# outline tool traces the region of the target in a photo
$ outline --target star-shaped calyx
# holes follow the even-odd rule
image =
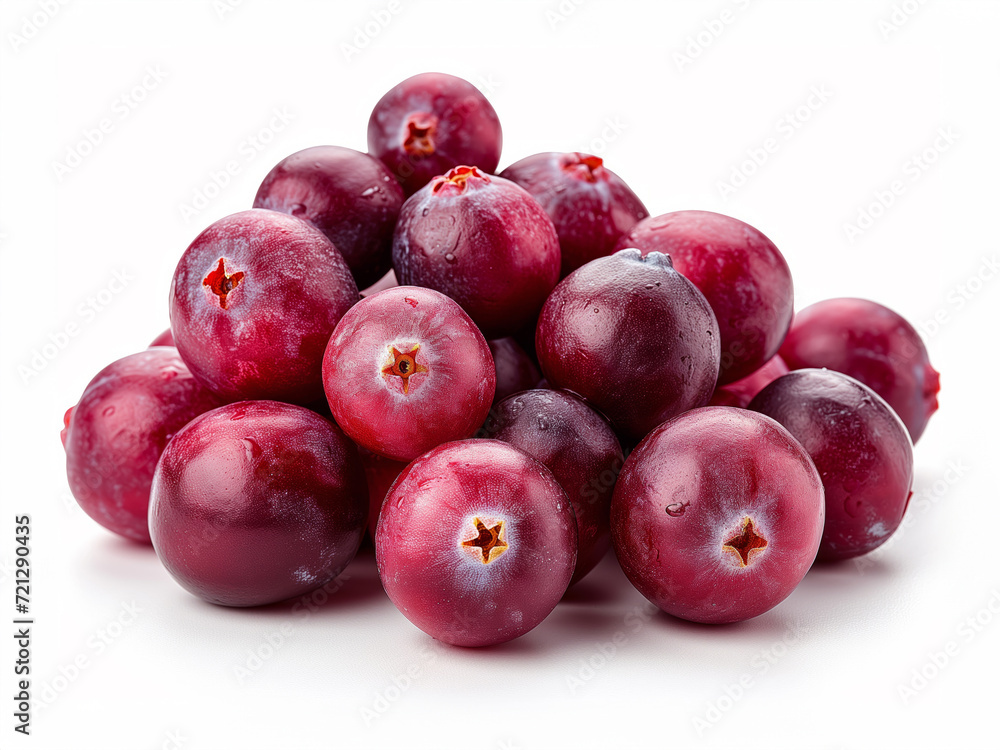
[[[243,281],[245,274],[241,271],[227,272],[226,268],[227,264],[225,258],[219,258],[217,267],[210,271],[203,281],[203,285],[213,294],[217,297],[219,305],[223,310],[228,308],[228,295]]]
[[[479,534],[474,538],[462,542],[462,547],[476,547],[480,549],[483,564],[487,564],[493,561],[507,550],[509,544],[503,539],[504,533],[504,521],[499,521],[489,528],[478,516],[473,522]]]
[[[768,543],[766,539],[758,534],[751,518],[745,517],[740,532],[723,543],[723,549],[736,554],[740,561],[740,567],[745,567],[749,564],[752,554],[766,547]]]
[[[419,349],[419,344],[415,344],[408,352],[401,352],[394,346],[390,346],[389,349],[392,359],[382,370],[383,375],[388,378],[390,376],[398,376],[402,381],[403,393],[407,395],[409,386],[409,378],[418,373],[425,373],[429,372],[428,368],[422,364],[416,362],[416,356]]]

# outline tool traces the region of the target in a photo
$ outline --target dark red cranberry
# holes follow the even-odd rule
[[[368,506],[365,477],[356,448],[334,424],[305,408],[271,401],[246,401],[224,406],[201,416],[176,435],[162,455],[153,481],[149,520],[153,544],[162,563],[181,586],[208,602],[231,606],[258,606],[300,595],[331,581],[355,556],[364,532]]]
[[[382,162],[367,154],[338,146],[317,146],[302,150],[285,158],[270,171],[258,189],[253,206],[287,213],[309,222],[325,234],[340,252],[349,266],[359,288],[367,287],[380,279],[390,269],[393,228],[404,199],[402,189]]]
[[[407,464],[384,457],[358,446],[358,450],[367,480],[369,499],[368,523],[367,527],[369,535],[374,539],[375,532],[382,504],[392,484]]]
[[[457,646],[487,646],[515,639],[537,626],[553,609],[566,590],[574,570],[577,544],[574,514],[565,493],[548,469],[525,453],[505,443],[492,440],[472,440],[443,444],[414,461],[401,473],[383,504],[375,538],[377,563],[382,583],[391,600],[414,625],[438,640]]]
[[[803,578],[817,556],[824,520],[823,489],[817,469],[801,446],[778,422],[746,410],[727,407],[708,407],[687,412],[656,428],[630,455],[618,480],[611,509],[611,525],[615,549],[625,575],[646,598],[671,615],[701,623],[732,623],[758,616],[784,600]]]
[[[496,376],[487,341],[459,305],[444,295],[427,288],[399,286],[365,298],[344,315],[330,339],[321,370],[328,401],[335,420],[356,443],[376,453],[400,461],[409,461],[443,442],[470,437],[484,421],[494,397]]]
[[[168,328],[156,337],[149,345],[150,348],[155,347],[164,346],[175,347],[172,331]]]
[[[541,374],[533,360],[513,338],[506,337],[501,339],[494,339],[487,342],[494,360],[496,375],[496,391],[494,397],[494,404],[514,393],[534,388],[541,378]]]
[[[434,180],[404,203],[394,234],[393,264],[400,283],[433,288],[455,299],[490,339],[512,334],[534,320],[559,277],[560,249],[554,226],[542,208],[527,192],[509,180],[484,174],[476,168],[461,166]]]
[[[618,431],[636,442],[657,425],[681,412],[706,404],[714,391],[719,365],[719,330],[710,305],[694,285],[671,267],[670,258],[657,252],[644,255],[633,248],[589,262],[562,281],[549,296],[541,313],[536,336],[537,351],[543,374],[555,387],[569,390],[581,396],[610,419]]]
[[[744,378],[725,385],[721,385],[717,387],[708,405],[729,406],[746,408],[755,395],[772,381],[789,372],[789,368],[785,364],[780,355],[775,355],[760,368]]]
[[[581,579],[601,560],[611,545],[609,519],[610,505],[617,477],[624,461],[621,447],[607,421],[578,399],[565,392],[546,390],[529,390],[506,398],[492,410],[488,428],[494,438],[509,443],[542,463],[549,469],[566,492],[575,512],[578,534],[578,556],[572,584]]]
[[[721,359],[719,383],[724,384],[743,378],[759,368],[777,352],[790,326],[793,312],[793,288],[789,268],[779,250],[763,233],[738,219],[706,211],[679,211],[645,219],[634,226],[618,243],[618,248],[637,247],[645,253],[656,251],[670,255],[675,269],[695,284],[709,301],[719,323],[721,338]]]
[[[442,73],[423,73],[404,80],[385,94],[375,106],[368,124],[368,147],[371,154],[381,160],[401,183],[407,196],[411,195],[428,183],[433,177],[443,174],[454,167],[465,164],[478,167],[482,172],[493,173],[499,162],[502,144],[502,132],[496,112],[480,91],[470,83],[460,78]]]
[[[335,247],[321,232],[302,220],[278,212],[254,209],[222,218],[203,231],[186,250],[175,271],[170,296],[171,326],[179,352],[197,379],[228,400],[266,398],[307,404],[322,397],[321,363],[326,344],[340,317],[360,298],[349,269]]]
[[[135,541],[150,543],[147,518],[151,483],[157,462],[169,440],[186,424],[201,413],[219,406],[222,402],[195,379],[173,348],[155,347],[119,360],[101,370],[87,386],[78,404],[66,412],[62,439],[66,452],[68,482],[72,493],[86,513],[104,527]]]
[[[904,424],[888,405],[872,390],[857,380],[832,370],[803,369],[782,376],[763,389],[750,403],[749,408],[773,418],[786,427],[812,457],[822,477],[826,495],[826,523],[819,555],[823,560],[840,560],[864,554],[883,544],[899,526],[908,503],[913,479],[912,445]]]
[[[873,301],[851,298],[835,298],[816,303],[798,312],[780,352],[791,369],[827,368],[849,375],[874,390],[892,407],[904,422],[914,443],[922,436],[930,418],[938,407],[937,395],[940,389],[939,373],[931,366],[927,349],[913,326],[897,313]]]
[[[649,215],[644,205],[631,189],[613,172],[604,167],[601,157],[580,153],[562,153],[548,152],[527,157],[507,167],[500,175],[515,182],[532,194],[549,215],[555,225],[561,248],[561,273],[563,277],[593,259],[612,254],[619,238],[638,222]]]

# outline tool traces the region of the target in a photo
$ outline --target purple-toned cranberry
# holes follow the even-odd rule
[[[718,385],[708,405],[719,406],[732,406],[742,408],[746,408],[755,395],[771,382],[790,371],[780,356],[776,354],[760,368],[744,378],[725,385]]]
[[[763,614],[784,600],[804,577],[816,557],[822,535],[824,515],[823,486],[815,466],[803,448],[778,422],[746,410],[728,407],[709,407],[690,411],[663,424],[647,436],[627,460],[616,485],[611,511],[611,525],[615,550],[625,575],[647,599],[671,615],[695,622],[715,624],[738,622]]]
[[[438,640],[457,646],[488,646],[512,640],[535,628],[554,608],[568,587],[575,565],[577,541],[572,506],[548,468],[509,444],[492,440],[468,440],[441,445],[410,464],[398,477],[383,505],[375,537],[376,557],[382,583],[391,600],[414,625]]]
[[[841,560],[865,554],[883,544],[900,525],[910,497],[913,478],[913,458],[912,445],[904,424],[884,400],[862,383],[841,373],[829,370],[803,369],[782,376],[763,389],[750,403],[749,408],[773,418],[785,426],[811,456],[822,478],[826,496],[826,521],[819,557],[824,560]]]
[[[175,270],[170,295],[171,326],[178,350],[196,378],[228,400],[264,398],[307,404],[323,396],[320,368],[325,347],[340,317],[360,298],[348,266],[332,243],[318,230],[302,220],[275,211],[252,209],[221,219],[202,232],[187,249]]]
[[[428,288],[399,286],[365,298],[344,315],[330,339],[322,367],[323,382],[334,419],[355,442],[373,452],[400,461],[409,461],[443,442],[470,437],[483,422],[493,400],[496,378],[494,366],[486,340],[466,313],[453,300]]]
[[[394,235],[393,264],[400,283],[433,288],[457,300],[488,338],[499,338],[512,334],[532,322],[559,278],[560,249],[555,229],[547,214],[529,194],[513,182],[483,173],[475,167],[460,166],[437,178],[404,203]]]
[[[635,248],[589,262],[562,281],[548,297],[538,323],[536,346],[541,369],[553,386],[575,392],[610,419],[617,432],[636,442],[656,426],[682,411],[705,405],[714,391],[719,367],[719,328],[709,303],[693,284],[672,268],[669,257],[656,252],[643,255]]]
[[[938,408],[939,374],[931,365],[926,347],[913,326],[893,310],[870,300],[851,298],[837,298],[818,302],[798,312],[780,353],[792,371],[807,368],[828,368],[855,378],[879,394],[903,420],[914,443],[921,437],[930,418]]]
[[[104,527],[134,541],[150,543],[147,517],[151,485],[156,464],[169,440],[186,424],[200,414],[223,403],[196,380],[173,348],[156,347],[120,359],[101,370],[87,386],[78,404],[66,412],[62,440],[66,453],[68,482],[72,493],[86,513]]]
[[[491,436],[522,450],[546,466],[565,490],[575,512],[579,543],[576,567],[571,584],[579,581],[601,560],[611,545],[609,520],[610,506],[616,480],[624,461],[621,446],[607,421],[574,396],[562,391],[530,390],[506,398],[493,409],[488,425]]]
[[[314,225],[328,237],[347,262],[359,288],[367,287],[380,279],[390,267],[393,229],[404,198],[402,189],[382,162],[367,154],[338,146],[315,146],[292,154],[277,164],[267,175],[258,190],[252,207],[274,210],[293,215]]]
[[[364,533],[368,504],[365,476],[355,447],[333,423],[302,407],[271,401],[243,401],[216,409],[194,420],[169,443],[157,467],[152,487],[149,520],[153,545],[162,563],[181,586],[210,603],[241,607],[264,605],[306,593],[334,579],[356,554]]]
[[[369,495],[368,534],[374,539],[375,532],[382,504],[392,484],[407,464],[384,457],[358,446],[358,450],[366,477]]]
[[[759,368],[777,352],[790,326],[793,312],[793,290],[791,276],[787,263],[773,242],[757,229],[735,218],[707,211],[680,211],[643,219],[618,241],[618,248],[637,247],[645,253],[656,251],[670,255],[675,269],[695,284],[708,300],[718,320],[721,337],[721,358],[719,384],[725,384],[743,378]]]
[[[512,337],[498,338],[487,342],[494,361],[496,373],[496,391],[494,397],[494,404],[514,393],[534,388],[541,378],[541,374],[533,360]]]
[[[498,165],[502,146],[502,132],[496,112],[480,91],[465,79],[441,73],[423,73],[404,80],[385,94],[375,106],[368,124],[368,147],[371,154],[381,160],[402,185],[407,196],[412,195],[435,177],[459,165],[472,165],[487,173],[493,173]]]
[[[168,328],[156,337],[149,345],[150,348],[155,347],[164,347],[162,346],[174,347],[175,345],[172,332],[170,328]]]
[[[555,225],[561,248],[561,276],[565,276],[587,262],[612,253],[619,238],[649,214],[642,202],[620,177],[605,167],[602,158],[588,154],[547,152],[527,157],[507,167],[500,175],[524,187],[543,207]]]

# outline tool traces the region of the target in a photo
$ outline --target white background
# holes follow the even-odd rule
[[[204,749],[399,747],[506,749],[644,747],[793,748],[998,747],[996,667],[1000,664],[1000,503],[997,496],[997,225],[1000,155],[1000,3],[917,0],[707,2],[352,2],[4,0],[0,14],[0,387],[1,401],[0,619],[13,619],[14,513],[32,515],[33,715],[31,738],[13,733],[13,638],[0,636],[0,746],[5,748]],[[123,542],[90,521],[69,497],[59,436],[62,415],[101,366],[142,348],[167,325],[167,288],[175,263],[191,239],[212,220],[249,206],[260,180],[277,159],[306,146],[328,143],[364,149],[367,117],[381,94],[401,79],[429,69],[465,76],[487,92],[505,128],[502,165],[541,150],[594,150],[639,193],[652,213],[696,207],[732,214],[761,228],[783,250],[793,270],[799,307],[830,296],[870,296],[900,311],[920,327],[942,378],[941,408],[916,450],[916,493],[904,528],[884,549],[854,563],[814,569],[791,597],[772,612],[742,625],[705,628],[647,612],[611,557],[531,634],[506,646],[474,651],[440,647],[400,616],[381,592],[370,553],[358,559],[316,613],[283,605],[256,611],[227,610],[201,603],[172,582],[150,550]],[[777,145],[759,167],[745,160],[770,137]],[[86,147],[87,132],[107,117],[111,122],[99,145]],[[844,229],[863,213],[877,215],[858,235]],[[752,172],[735,191],[720,188],[736,171]],[[900,188],[887,209],[875,201],[897,179]],[[200,190],[212,195],[193,216],[184,214]],[[227,185],[214,174],[237,163]]]

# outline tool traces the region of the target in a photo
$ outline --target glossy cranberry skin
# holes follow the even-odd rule
[[[578,535],[578,550],[576,567],[571,583],[579,581],[601,560],[611,545],[609,518],[610,506],[616,480],[624,461],[621,446],[608,422],[580,400],[563,391],[530,390],[506,398],[495,407],[487,424],[492,437],[522,450],[546,466],[566,492],[575,513]]]
[[[767,385],[774,380],[790,371],[780,356],[776,354],[760,368],[744,378],[725,385],[718,385],[708,405],[729,406],[746,408],[752,399]]]
[[[566,590],[574,570],[577,544],[575,520],[565,493],[547,468],[507,443],[491,440],[471,440],[443,444],[416,460],[401,473],[384,502],[375,537],[377,566],[384,588],[395,605],[414,625],[438,640],[457,646],[487,646],[505,642],[529,632],[551,612]]]
[[[543,373],[553,386],[576,393],[610,419],[617,431],[635,442],[671,416],[706,404],[714,391],[719,365],[719,329],[710,306],[694,285],[672,268],[669,257],[655,252],[644,256],[635,248],[589,262],[559,283],[544,305],[536,333],[536,348]]]
[[[549,152],[532,155],[510,165],[501,173],[501,177],[514,181],[529,192],[537,200],[553,221],[558,235],[561,249],[561,276],[564,277],[577,268],[596,258],[609,255],[614,251],[618,239],[649,213],[638,197],[616,174],[605,167],[600,157],[576,152],[566,153]]]
[[[470,318],[449,297],[429,289],[403,286],[392,288],[363,299],[343,317],[332,336],[323,361],[322,374],[327,397],[334,419],[355,442],[371,451],[398,461],[409,461],[441,443],[471,436],[485,419],[494,396],[496,379],[494,366],[487,343]]]
[[[780,352],[791,370],[807,368],[828,368],[855,378],[879,394],[903,420],[914,443],[921,437],[930,418],[938,408],[939,374],[931,365],[926,347],[913,326],[893,310],[870,300],[851,298],[835,298],[816,303],[798,312]]]
[[[68,480],[71,492],[86,513],[104,527],[134,541],[150,543],[147,518],[151,484],[156,463],[168,442],[181,428],[198,415],[223,403],[194,379],[174,348],[156,347],[120,359],[101,370],[87,386],[78,404],[66,413],[62,439],[66,454]]]
[[[258,190],[252,207],[274,210],[293,215],[310,223],[328,237],[347,262],[359,288],[367,287],[380,279],[390,268],[393,229],[404,198],[402,189],[382,162],[368,154],[337,146],[315,146],[292,154],[277,164],[267,175]]]
[[[726,384],[745,377],[759,368],[777,352],[790,326],[793,312],[793,286],[788,265],[774,243],[757,229],[735,218],[707,211],[679,211],[645,219],[637,224],[618,241],[618,248],[635,247],[646,253],[654,251],[670,255],[675,269],[695,284],[708,300],[717,318],[721,336],[721,358],[719,384]]]
[[[441,73],[423,73],[407,79],[388,91],[375,106],[368,123],[368,147],[371,154],[381,160],[402,185],[407,196],[412,195],[434,178],[459,165],[474,165],[487,174],[494,172],[499,162],[502,145],[502,132],[496,112],[484,96],[475,86],[461,78]]]
[[[268,398],[307,405],[323,396],[320,368],[327,341],[340,318],[360,297],[347,265],[331,242],[319,231],[302,220],[275,211],[252,209],[221,219],[202,232],[187,249],[175,270],[170,295],[171,326],[178,350],[196,378],[228,400]]]
[[[396,227],[393,246],[393,264],[400,283],[433,288],[457,300],[489,339],[508,336],[532,322],[559,278],[560,245],[552,222],[534,199],[517,184],[463,165],[437,178],[405,202]]]
[[[156,337],[149,345],[150,348],[154,347],[165,346],[174,347],[175,345],[171,329],[168,328]]]
[[[716,624],[738,622],[763,614],[784,600],[805,576],[816,556],[823,528],[823,485],[809,455],[779,423],[750,411],[730,407],[709,407],[690,411],[663,424],[647,436],[627,459],[616,486],[610,513],[615,552],[627,577],[645,597],[669,614],[695,622]]]
[[[358,446],[358,452],[361,459],[367,482],[369,497],[369,508],[367,530],[373,540],[382,504],[392,484],[407,464],[384,457]]]
[[[494,404],[514,393],[534,388],[542,377],[535,363],[514,338],[506,337],[499,339],[494,339],[487,342],[494,361],[496,373],[496,389],[494,397]]]
[[[353,558],[364,534],[368,505],[365,477],[355,447],[333,423],[302,407],[271,401],[246,401],[224,406],[201,416],[176,435],[162,455],[153,481],[149,518],[153,545],[162,563],[179,584],[193,594],[211,603],[241,607],[264,605],[302,594],[331,581]]]
[[[898,527],[906,510],[913,480],[912,444],[902,421],[874,391],[853,378],[831,370],[805,369],[791,372],[774,381],[753,399],[748,408],[773,418],[785,426],[811,456],[822,477],[826,495],[826,522],[819,557],[824,560],[842,560],[867,553],[883,544]]]

